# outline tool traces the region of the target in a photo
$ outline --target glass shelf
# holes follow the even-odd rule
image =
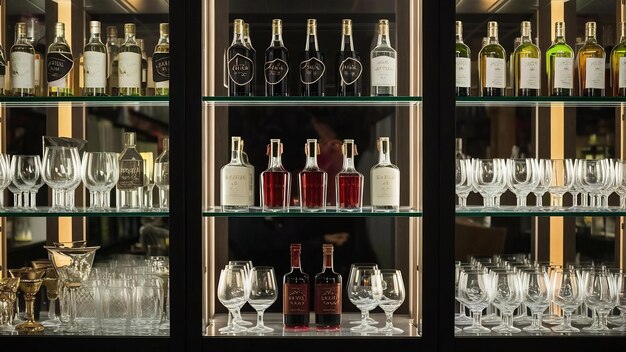
[[[456,105],[459,107],[554,107],[558,106],[571,107],[617,107],[626,106],[626,97],[550,97],[546,96],[536,97],[514,97],[510,96],[504,97],[473,97],[456,97]]]
[[[362,212],[339,212],[334,208],[327,208],[325,212],[303,212],[298,208],[291,208],[287,211],[275,212],[263,212],[260,207],[252,207],[248,212],[229,212],[223,211],[221,207],[211,207],[203,211],[203,217],[421,217],[423,212],[407,207],[400,207],[400,210],[396,212],[373,212],[371,207],[363,207]]]
[[[37,210],[23,210],[11,208],[0,211],[0,217],[168,217],[170,212],[157,209],[150,210],[128,211],[118,211],[114,208],[109,211],[91,211],[84,207],[77,207],[77,211],[69,212],[50,212],[50,207],[37,207]]]
[[[294,96],[284,97],[267,97],[263,96],[245,97],[211,96],[204,96],[203,101],[206,105],[227,106],[362,106],[366,105],[377,106],[409,106],[421,104],[422,97],[410,96],[383,96],[341,97],[335,96],[313,97]]]
[[[134,106],[169,106],[169,96],[107,96],[85,97],[81,96],[61,97],[24,97],[0,96],[0,107],[19,107],[23,108],[44,107],[55,107],[68,105],[74,107],[111,107]]]
[[[566,217],[589,216],[601,217],[604,216],[611,217],[626,216],[626,209],[615,207],[611,207],[607,209],[593,209],[577,208],[573,209],[569,208],[555,210],[548,207],[544,207],[540,208],[530,207],[526,210],[517,210],[515,206],[502,206],[497,209],[485,209],[481,206],[470,206],[462,210],[456,209],[456,217],[481,217],[485,216],[504,217],[551,217],[562,216]]]

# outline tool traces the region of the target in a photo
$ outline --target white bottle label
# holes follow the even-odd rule
[[[601,89],[605,89],[605,60],[602,58],[587,58],[586,63],[585,74],[586,72],[585,81],[585,88]]]
[[[505,59],[498,58],[494,58],[486,57],[485,82],[485,87],[490,88],[506,88],[506,66]]]
[[[155,87],[156,89],[169,88],[169,81],[164,81],[160,82],[155,82]]]
[[[221,179],[222,184],[221,188],[222,192],[222,205],[231,206],[242,206],[249,205],[249,201],[253,198],[250,195],[251,185],[250,170],[246,167],[226,167],[222,170]]]
[[[124,88],[141,88],[141,55],[137,53],[129,52],[123,52],[119,54],[118,65],[118,77],[119,87]]]
[[[618,87],[621,88],[626,88],[626,57],[620,57],[619,60],[619,70]]]
[[[106,88],[106,70],[107,66],[106,61],[107,58],[105,53],[98,52],[92,51],[88,51],[84,53],[84,84],[85,88]]]
[[[463,57],[456,57],[456,87],[468,88],[471,87],[471,59]]]
[[[390,168],[381,168],[374,168],[371,173],[371,200],[373,206],[399,206],[400,192],[400,173],[398,169]]]
[[[540,89],[540,62],[538,58],[520,58],[520,89]]]
[[[379,56],[371,59],[371,86],[396,87],[396,66],[397,64],[396,59],[389,56]]]
[[[33,54],[22,52],[11,52],[10,57],[12,88],[30,89],[34,88],[34,84],[35,58]]]
[[[554,64],[554,88],[567,89],[573,89],[573,67],[574,63],[573,58],[555,57]]]

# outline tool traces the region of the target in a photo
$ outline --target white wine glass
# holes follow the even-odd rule
[[[543,313],[550,303],[552,294],[548,274],[544,271],[540,269],[531,269],[533,270],[523,272],[523,282],[522,286],[524,295],[524,303],[531,311],[533,319],[531,325],[523,328],[524,331],[535,333],[549,332],[551,330],[541,325]]]
[[[538,183],[532,191],[535,196],[536,200],[536,207],[543,207],[543,196],[548,190],[550,182],[551,176],[551,165],[549,159],[538,159],[537,162]]]
[[[583,328],[584,331],[595,333],[608,333],[611,329],[607,327],[608,314],[617,304],[617,292],[615,278],[611,273],[605,270],[597,270],[588,273],[585,282],[585,287],[584,300],[588,307],[595,311],[598,317],[598,324]]]
[[[486,308],[489,304],[491,299],[491,286],[489,274],[482,270],[468,270],[460,273],[458,291],[459,300],[471,310],[473,322],[471,326],[464,327],[463,331],[467,333],[489,333],[491,330],[482,325],[482,310]]]
[[[500,310],[502,317],[502,321],[500,325],[491,329],[495,332],[502,333],[518,333],[522,330],[513,326],[513,313],[515,309],[519,307],[523,299],[522,283],[518,272],[508,271],[502,272],[492,272],[492,280],[493,304]]]
[[[556,332],[579,332],[580,330],[572,326],[572,314],[580,305],[583,299],[581,281],[575,270],[569,269],[557,269],[552,271],[551,280],[551,286],[553,293],[553,302],[563,310],[564,315],[564,319],[562,324],[552,327],[552,330]]]
[[[615,274],[615,279],[617,295],[617,307],[620,312],[621,321],[621,325],[612,329],[615,331],[626,332],[626,272],[621,270]]]
[[[378,332],[388,334],[399,334],[404,333],[402,329],[393,326],[393,314],[402,304],[405,300],[406,294],[401,271],[394,269],[384,269],[379,271],[380,273],[380,290],[375,289],[375,295],[379,294],[378,305],[385,313],[386,319],[385,326],[378,329]]]
[[[237,333],[246,332],[248,329],[238,324],[231,319],[232,314],[234,310],[242,306],[248,299],[247,285],[245,277],[244,268],[236,267],[229,268],[227,267],[221,271],[218,284],[218,293],[217,291],[218,300],[229,310],[228,323],[226,327],[219,330],[222,333]]]
[[[511,191],[516,195],[517,201],[516,210],[526,209],[526,201],[528,194],[539,184],[539,174],[537,170],[538,167],[536,159],[509,159],[507,162],[507,183]]]
[[[347,284],[347,292],[349,300],[361,311],[361,321],[359,325],[349,328],[353,332],[360,332],[364,333],[378,331],[375,327],[371,326],[368,321],[369,311],[377,307],[378,303],[373,292],[377,286],[380,287],[380,277],[377,266],[359,266],[354,268],[354,271],[351,271],[349,281]]]
[[[253,267],[249,275],[249,293],[248,302],[257,312],[257,325],[247,330],[250,332],[262,334],[274,331],[274,329],[264,325],[264,311],[272,305],[276,301],[278,293],[277,284],[274,269],[273,267],[260,266],[258,267]]]
[[[550,183],[548,189],[551,195],[551,206],[560,210],[563,206],[562,199],[564,194],[570,190],[574,182],[574,169],[572,161],[569,159],[555,159],[551,161],[551,174]]]
[[[473,189],[473,177],[471,159],[456,159],[456,164],[455,179],[456,185],[455,187],[456,193],[459,199],[459,204],[458,209],[465,209],[467,206],[467,198],[469,194]]]

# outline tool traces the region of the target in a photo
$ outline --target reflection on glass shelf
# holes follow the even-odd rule
[[[626,97],[550,97],[546,96],[536,97],[515,97],[511,96],[503,97],[483,97],[474,96],[470,97],[456,97],[456,105],[462,107],[549,107],[554,106],[577,107],[620,107],[626,104]]]
[[[419,337],[418,331],[408,315],[402,314],[394,314],[393,325],[403,330],[401,334],[388,335],[381,333],[360,333],[350,332],[350,327],[355,326],[350,322],[360,320],[360,313],[342,313],[342,320],[341,329],[337,331],[316,331],[314,324],[315,318],[313,313],[311,313],[310,320],[311,324],[308,330],[289,331],[283,329],[283,315],[280,313],[264,313],[264,319],[265,325],[275,329],[270,333],[265,333],[261,335],[252,333],[222,334],[217,330],[227,325],[227,314],[219,314],[212,320],[210,325],[206,327],[205,336],[210,337],[223,336],[221,337],[235,336],[239,337],[243,336],[252,337],[277,337],[281,336],[288,337],[325,337],[323,338],[336,337],[365,336],[374,338],[379,337],[387,338],[394,337]],[[385,315],[382,313],[371,313],[369,316],[378,322],[377,327],[383,327],[385,322]],[[256,322],[256,313],[243,313],[242,316],[244,320],[251,322]]]
[[[482,333],[481,334],[462,332],[455,332],[455,337],[500,337],[504,336],[517,337],[524,337],[528,336],[539,337],[570,336],[599,336],[606,337],[615,336],[617,337],[626,335],[626,332],[622,332],[615,330],[606,331],[602,333],[585,331],[581,329],[589,326],[591,324],[582,324],[572,323],[572,326],[582,331],[578,332],[573,332],[565,333],[555,332],[551,330],[540,334],[524,331],[513,334],[503,334],[494,332]],[[492,328],[500,324],[499,322],[487,323],[483,322],[483,327]],[[514,326],[521,329],[530,324],[522,324],[514,323]],[[543,326],[549,329],[557,325],[558,324],[550,324],[542,323]],[[608,327],[613,328],[618,326],[621,324],[614,324],[609,321]],[[459,328],[463,328],[463,326],[458,326]]]
[[[617,207],[601,208],[586,208],[582,207],[557,209],[550,207],[539,207],[531,206],[524,209],[518,209],[514,206],[501,206],[498,208],[485,208],[481,206],[469,206],[464,209],[456,208],[456,216],[467,217],[495,216],[504,217],[524,217],[537,216],[541,217],[562,216],[616,216],[626,216],[626,209]]]
[[[16,208],[10,208],[0,211],[0,217],[168,217],[170,213],[166,210],[155,209],[132,211],[117,211],[114,207],[108,211],[92,211],[84,207],[77,207],[77,211],[62,212],[58,211],[50,212],[50,207],[39,207],[35,210],[27,210]]]
[[[221,207],[211,207],[203,211],[203,216],[208,217],[421,217],[423,212],[407,207],[400,207],[400,210],[396,212],[374,212],[371,207],[363,207],[362,212],[339,212],[334,208],[327,208],[325,212],[303,212],[298,208],[291,208],[287,211],[273,212],[266,212],[262,211],[261,207],[251,207],[249,211],[245,212],[231,212],[223,211]]]
[[[379,96],[345,97],[341,96],[307,97],[300,96],[278,97],[267,97],[263,96],[245,97],[211,96],[204,96],[203,101],[206,105],[227,106],[274,106],[278,105],[283,106],[361,106],[365,105],[382,106],[411,106],[421,103],[421,97],[411,96]]]
[[[61,97],[22,97],[0,96],[0,106],[7,107],[21,107],[25,108],[40,107],[53,107],[66,105],[76,107],[88,107],[147,106],[169,106],[169,97],[165,96],[105,96],[85,97],[81,96]]]

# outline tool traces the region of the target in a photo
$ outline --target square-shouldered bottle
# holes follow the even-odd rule
[[[123,134],[124,148],[118,159],[119,161],[119,179],[117,185],[117,208],[121,211],[137,211],[141,209],[142,203],[142,188],[144,184],[144,160],[136,148],[136,134],[132,132],[126,132]]]
[[[355,168],[354,157],[358,154],[356,145],[352,139],[345,139],[342,146],[343,160],[342,170],[336,176],[336,201],[337,211],[344,212],[360,212],[362,209],[362,203],[364,179],[363,175],[358,172]]]
[[[243,163],[242,156],[243,146],[241,137],[234,135],[231,139],[231,158],[229,163],[221,168],[220,173],[220,203],[224,211],[247,211],[251,205],[250,201],[252,198],[250,194],[252,189],[250,185],[253,181],[248,167]]]
[[[400,171],[398,167],[391,163],[390,152],[390,141],[388,137],[380,137],[377,141],[377,148],[379,152],[379,162],[371,168],[370,173],[371,197],[372,211],[398,211],[400,200]]]
[[[268,168],[262,173],[260,178],[261,204],[263,211],[277,212],[282,211],[288,211],[290,197],[291,181],[291,175],[282,165],[281,157],[283,149],[283,146],[279,139],[271,139],[267,148],[267,152],[269,157]]]

